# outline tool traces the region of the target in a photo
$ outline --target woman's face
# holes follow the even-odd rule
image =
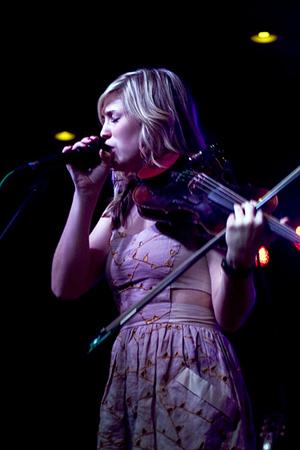
[[[143,165],[143,161],[140,154],[139,145],[139,139],[141,124],[133,117],[125,113],[124,106],[120,98],[116,95],[109,95],[105,103],[103,110],[103,117],[104,121],[100,135],[111,149],[112,159],[113,163],[112,164],[113,169],[127,173],[130,172],[137,172]]]

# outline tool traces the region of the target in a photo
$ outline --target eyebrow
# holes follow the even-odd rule
[[[114,112],[118,112],[117,109],[111,108],[113,109],[108,109],[104,111],[104,115],[108,115],[108,116],[113,114]]]
[[[101,119],[102,121],[106,118],[104,117],[108,117],[111,118],[114,112],[115,114],[116,110],[114,109],[108,109],[110,110],[105,110],[101,115]]]
[[[109,103],[106,107],[102,109],[101,120],[104,120],[106,116],[111,118],[114,113],[122,114],[124,111],[123,107],[121,104]]]
[[[108,105],[107,109],[106,107],[102,114],[104,116],[110,116],[114,113],[122,113],[124,109],[112,106],[110,110],[110,108]]]

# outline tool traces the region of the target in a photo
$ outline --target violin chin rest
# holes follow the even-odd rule
[[[159,165],[159,166],[150,165],[146,165],[140,169],[138,173],[138,177],[141,179],[146,179],[155,177],[161,174],[167,170],[174,165],[180,156],[180,154],[178,153],[169,152],[160,157],[157,161]]]

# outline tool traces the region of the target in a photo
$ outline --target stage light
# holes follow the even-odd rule
[[[298,226],[297,226],[295,230],[296,232],[296,234],[300,235],[300,225]],[[295,247],[299,250],[300,250],[300,243],[294,243]]]
[[[63,131],[56,133],[54,136],[55,139],[61,141],[70,141],[74,139],[76,137],[75,134],[68,131]]]
[[[269,44],[278,40],[279,38],[279,36],[271,33],[267,31],[261,31],[256,34],[251,36],[250,39],[254,42],[258,44]]]
[[[263,247],[260,247],[258,251],[258,255],[256,258],[256,266],[264,267],[269,263],[270,257],[268,249],[266,247],[262,246]]]

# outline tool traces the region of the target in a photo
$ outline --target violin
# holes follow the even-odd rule
[[[205,173],[194,169],[192,164],[181,164],[180,155],[173,155],[168,165],[167,157],[164,161],[163,169],[142,169],[139,174],[139,182],[133,192],[133,199],[137,206],[140,213],[143,217],[165,223],[182,224],[190,224],[198,226],[208,235],[215,235],[224,228],[229,212],[233,210],[234,203],[240,204],[246,201],[244,197],[226,185],[221,183]],[[256,205],[256,209],[263,208],[265,218],[270,229],[278,235],[293,242],[300,242],[300,236],[290,227],[269,214],[276,208],[278,201],[276,194],[285,186],[300,174],[300,166],[270,191],[268,191]],[[262,191],[260,189],[257,196],[261,197]]]
[[[180,170],[178,164],[180,157],[173,154],[169,160],[167,156],[161,162],[162,167],[145,167],[139,173],[139,182],[131,194],[141,215],[147,218],[158,220],[162,223],[167,223],[175,220],[175,226],[178,222],[177,215],[184,216],[186,221],[206,230],[207,234],[215,234],[201,248],[197,249],[182,263],[153,288],[140,301],[129,308],[100,331],[99,335],[91,342],[89,352],[93,350],[109,336],[116,329],[123,325],[135,314],[211,249],[225,236],[225,230],[223,226],[228,215],[228,209],[232,209],[234,203],[242,203],[246,200],[230,188],[222,184],[206,173],[196,170],[190,165]],[[277,219],[265,213],[270,228],[276,233],[294,242],[300,242],[300,237],[289,227],[280,223]],[[286,185],[300,175],[300,166],[287,177],[279,183],[261,199],[257,202],[256,209],[264,206]],[[179,233],[189,234],[186,228],[181,226]]]

